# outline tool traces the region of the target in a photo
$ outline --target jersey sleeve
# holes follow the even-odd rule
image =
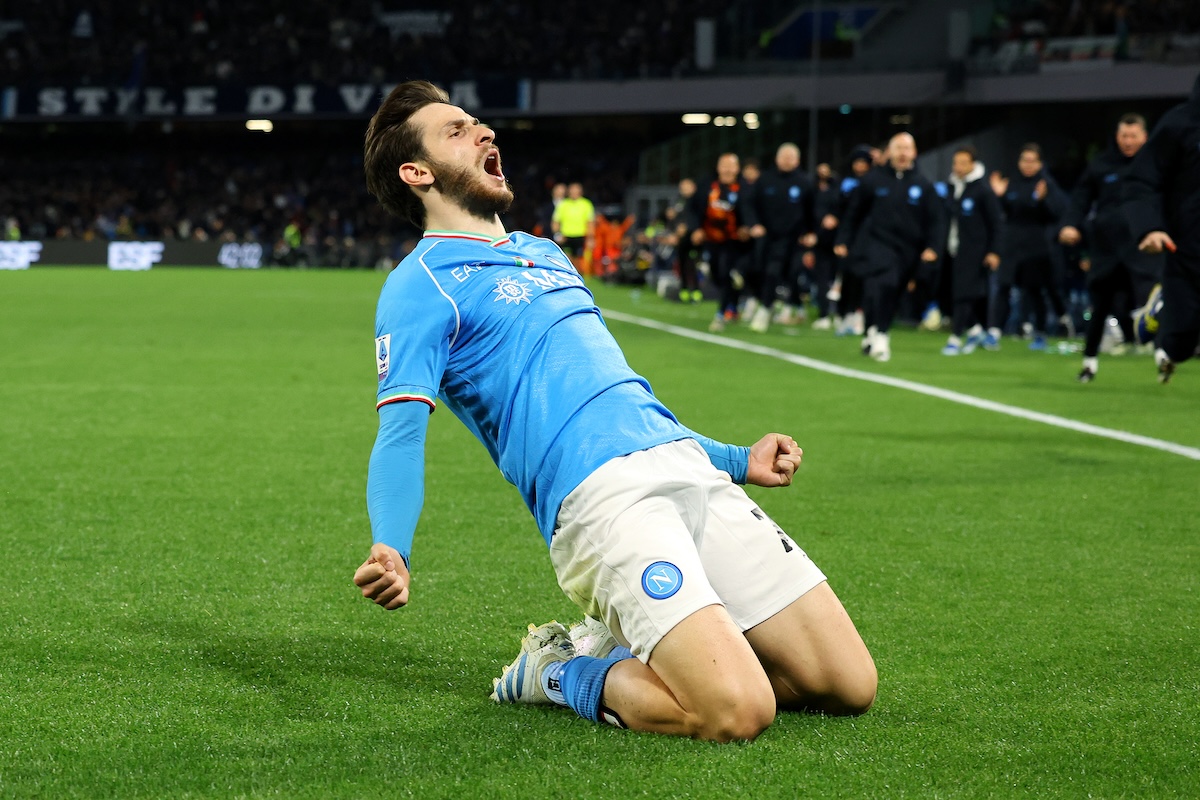
[[[424,446],[430,409],[421,402],[396,402],[380,409],[379,428],[368,466],[367,503],[374,542],[387,544],[397,550],[408,565],[416,525],[423,506]]]
[[[714,467],[728,473],[735,484],[745,484],[747,477],[750,451],[749,447],[726,444],[689,430],[691,435],[705,451]]]
[[[458,333],[459,319],[458,309],[450,298],[422,268],[422,272],[399,284],[385,286],[377,309],[375,351],[378,376],[377,409],[391,403],[407,401],[418,401],[434,408],[451,349]]]

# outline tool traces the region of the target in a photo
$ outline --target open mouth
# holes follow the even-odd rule
[[[498,150],[492,150],[486,157],[484,161],[484,171],[489,175],[500,180],[504,180],[504,176],[502,171],[499,152]]]

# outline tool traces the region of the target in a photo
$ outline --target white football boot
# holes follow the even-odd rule
[[[542,674],[551,663],[568,661],[576,655],[575,650],[566,628],[554,620],[541,626],[529,625],[529,633],[522,641],[520,651],[516,659],[504,669],[500,677],[493,681],[492,700],[503,703],[553,704],[542,686]]]
[[[611,632],[602,622],[587,615],[583,621],[571,627],[569,633],[576,655],[603,658],[608,656],[619,644]]]

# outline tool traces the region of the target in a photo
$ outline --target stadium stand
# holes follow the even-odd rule
[[[666,197],[680,177],[697,176],[725,147],[762,159],[784,138],[807,142],[809,109],[818,107],[822,136],[817,155],[840,166],[855,143],[882,140],[899,124],[916,133],[925,152],[1007,126],[1001,102],[1095,100],[1088,92],[1148,85],[1142,76],[1115,69],[1104,81],[1056,85],[1057,94],[1037,96],[1042,87],[1020,80],[1066,66],[1109,66],[1119,60],[1165,64],[1200,62],[1200,5],[1188,0],[1145,0],[1139,3],[1033,0],[823,0],[819,8],[792,0],[611,1],[600,6],[577,0],[499,4],[348,1],[335,4],[202,0],[187,4],[119,3],[112,0],[47,0],[0,6],[0,124],[5,146],[0,152],[0,217],[24,238],[89,241],[141,239],[256,242],[275,263],[368,266],[394,258],[411,234],[384,217],[362,187],[359,145],[369,106],[331,111],[320,105],[307,121],[285,113],[268,139],[243,130],[246,114],[221,106],[186,119],[178,101],[160,114],[146,99],[155,87],[207,87],[244,92],[262,84],[336,93],[339,88],[365,100],[392,82],[420,75],[445,83],[507,81],[506,90],[526,98],[485,115],[497,127],[518,199],[508,220],[513,227],[532,229],[555,181],[580,179],[598,206],[617,218],[644,209],[628,191],[640,181]],[[694,103],[709,109],[764,110],[757,132],[741,126],[688,131],[678,117]],[[1080,169],[1086,153],[1063,150],[1055,163]],[[1155,103],[1167,102],[1174,77],[1157,81]],[[143,99],[128,109],[118,97],[121,92]],[[706,46],[698,20],[713,21]],[[929,158],[939,176],[946,166]]]
[[[579,0],[494,4],[452,0],[435,3],[388,3],[388,12],[365,0],[313,5],[276,0],[252,3],[212,0],[191,4],[122,3],[113,1],[46,0],[19,6],[4,22],[2,44],[8,68],[33,84],[75,83],[136,86],[149,82],[176,84],[199,80],[231,82],[393,80],[419,75],[436,81],[478,76],[577,79],[611,79],[679,75],[691,70],[694,18],[714,13],[726,5],[712,1],[651,3],[617,0],[600,5]]]

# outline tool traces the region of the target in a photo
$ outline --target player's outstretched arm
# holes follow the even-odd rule
[[[354,576],[354,582],[361,590],[363,595],[387,610],[394,610],[408,604],[410,574],[404,561],[397,550],[383,543],[376,543],[372,546],[369,558],[359,567]]]
[[[796,470],[801,462],[803,451],[792,437],[778,433],[769,433],[750,447],[746,483],[766,487],[778,487],[790,485]]]
[[[366,597],[388,610],[399,608],[408,603],[410,578],[407,561],[424,498],[424,444],[430,409],[424,402],[404,401],[380,406],[380,426],[368,466],[367,503],[374,541],[369,558],[359,567],[354,576],[354,582]]]

